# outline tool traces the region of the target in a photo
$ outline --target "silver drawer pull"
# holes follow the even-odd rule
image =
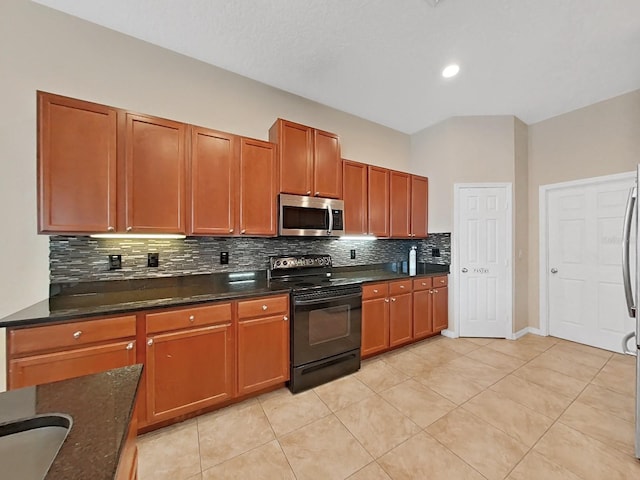
[[[426,283],[425,282],[421,282],[422,287],[423,286],[426,286]]]
[[[385,303],[389,303],[389,299],[387,298],[384,299]]]
[[[147,345],[150,346],[152,346],[154,342],[153,339],[149,338],[147,341]]]
[[[406,287],[404,285],[400,285],[400,289],[404,289]]]
[[[436,289],[435,288],[433,292],[435,293],[438,293],[438,290]]]
[[[284,316],[283,319],[284,321],[288,321],[288,316]]]
[[[75,339],[79,339],[83,332],[79,330],[73,333],[74,340]]]
[[[195,320],[195,316],[194,315],[190,315],[189,317],[189,321],[192,322]]]
[[[446,283],[445,282],[445,280],[441,279],[440,282],[442,284]]]
[[[373,292],[374,293],[378,293],[379,292],[378,289],[374,289]]]
[[[267,305],[262,305],[262,310],[265,311],[268,309]]]
[[[391,298],[391,300],[392,302],[396,302],[396,298]]]
[[[132,350],[134,345],[134,344],[135,343],[131,342],[127,344],[126,349],[127,350]]]

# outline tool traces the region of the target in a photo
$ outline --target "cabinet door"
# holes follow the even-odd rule
[[[410,224],[411,214],[410,210],[411,204],[411,175],[402,172],[390,171],[390,236],[396,238],[408,238],[410,235]]]
[[[427,337],[433,333],[432,312],[432,289],[413,291],[413,333],[414,339],[419,339]]]
[[[390,298],[390,311],[389,346],[395,346],[410,342],[413,338],[412,305],[412,296],[410,292],[409,294],[395,295]]]
[[[389,298],[378,298],[377,299],[367,300],[362,302],[362,348],[361,352],[362,356],[367,356],[387,349],[389,345]]]
[[[116,159],[117,111],[109,107],[44,93],[38,91],[38,230],[42,233],[64,232],[71,233],[89,233],[114,231],[116,226]]]
[[[428,227],[428,178],[411,175],[411,237],[426,238]]]
[[[53,382],[96,373],[133,364],[136,362],[136,354],[135,341],[124,341],[39,355],[28,356],[9,360],[9,389],[13,389]]]
[[[278,144],[279,150],[280,173],[279,192],[302,195],[312,195],[313,147],[313,128],[284,120],[278,119],[270,130],[270,141]]]
[[[185,144],[186,124],[141,115],[127,114],[126,118],[125,189],[126,193],[125,212],[125,230],[133,232],[164,233],[185,233]]]
[[[338,135],[318,130],[314,130],[314,153],[313,176],[313,192],[315,196],[334,198],[342,198],[342,170],[339,137]]]
[[[238,322],[238,394],[243,395],[285,382],[289,379],[289,323],[286,315],[277,315]]]
[[[367,165],[345,160],[343,162],[343,185],[344,217],[345,233],[351,235],[363,235],[367,234]]]
[[[223,235],[233,234],[236,227],[238,184],[239,148],[238,139],[235,135],[194,127],[191,131],[190,179],[189,183],[190,189],[189,195],[188,234]]]
[[[433,289],[433,329],[435,333],[448,327],[448,287],[438,287]]]
[[[368,229],[369,233],[378,237],[389,237],[389,170],[383,168],[372,166],[368,166]]]
[[[277,183],[277,171],[276,148],[274,144],[257,140],[241,138],[240,169],[240,233],[248,235],[275,236],[277,232],[276,223]]]
[[[232,324],[230,322],[212,326],[149,336],[147,340],[146,353],[146,378],[147,412],[149,423],[168,419],[231,399],[234,391],[234,356],[235,350]]]

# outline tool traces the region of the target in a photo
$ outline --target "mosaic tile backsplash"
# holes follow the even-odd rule
[[[262,270],[268,268],[268,257],[273,255],[302,254],[328,254],[332,256],[334,266],[350,266],[392,262],[407,260],[409,248],[414,245],[418,248],[418,261],[441,264],[451,264],[450,233],[435,233],[423,240],[391,240],[379,239],[375,241],[285,237],[273,238],[244,238],[188,237],[183,240],[128,240],[98,239],[82,236],[50,236],[50,283],[116,280],[255,270]],[[108,264],[109,254],[122,255],[122,269],[110,271]],[[159,253],[159,267],[147,267],[147,253]],[[229,252],[229,265],[220,265],[220,252]],[[433,248],[439,248],[440,257],[431,256]],[[351,249],[356,249],[356,259],[349,258]]]

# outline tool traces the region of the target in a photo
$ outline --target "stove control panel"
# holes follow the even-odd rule
[[[274,257],[270,257],[270,270],[275,270],[299,268],[305,268],[332,267],[332,260],[330,255],[304,255],[302,256]]]

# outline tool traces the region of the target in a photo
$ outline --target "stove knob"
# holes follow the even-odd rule
[[[283,266],[287,266],[288,263],[285,259],[282,263]]]
[[[278,259],[275,263],[276,266],[280,266],[281,265],[281,261],[279,260]]]

